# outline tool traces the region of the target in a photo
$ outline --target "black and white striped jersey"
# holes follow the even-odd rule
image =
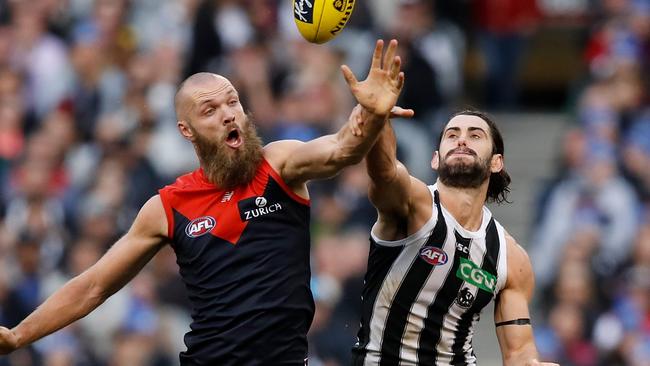
[[[362,315],[357,344],[353,348],[355,366],[372,365],[476,365],[476,359],[472,346],[472,337],[482,309],[492,300],[505,285],[507,274],[505,230],[492,216],[490,211],[484,206],[481,228],[474,232],[465,230],[440,203],[436,186],[429,186],[433,199],[432,215],[426,224],[415,233],[401,240],[389,241],[380,240],[371,232],[370,251],[362,296]]]

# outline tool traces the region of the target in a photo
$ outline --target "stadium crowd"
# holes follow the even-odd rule
[[[545,27],[570,25],[578,30],[582,72],[569,82],[561,108],[575,120],[564,137],[556,175],[545,183],[534,211],[528,248],[538,280],[533,322],[541,357],[565,365],[649,365],[650,347],[650,0],[509,0],[497,1],[359,0],[350,23],[338,38],[324,46],[306,43],[295,30],[290,0],[0,0],[0,325],[13,327],[59,286],[95,262],[126,229],[143,203],[161,187],[197,166],[191,146],[177,133],[173,98],[178,83],[193,72],[210,71],[226,75],[242,94],[242,104],[250,111],[265,142],[283,138],[307,140],[336,130],[345,120],[353,102],[338,68],[344,62],[358,75],[364,75],[375,38],[399,38],[407,81],[399,104],[416,110],[416,120],[396,124],[401,157],[414,175],[431,182],[434,177],[428,165],[439,128],[453,110],[468,103],[490,111],[511,112],[527,109],[519,76],[532,38]],[[85,319],[27,348],[0,359],[0,366],[176,365],[190,318],[173,251],[167,247],[135,280]],[[368,249],[368,233],[376,215],[366,196],[368,183],[363,167],[352,167],[334,179],[312,185],[312,287],[318,308],[310,333],[311,365],[348,365],[358,326],[361,287]],[[483,89],[470,91],[470,72],[478,73]]]

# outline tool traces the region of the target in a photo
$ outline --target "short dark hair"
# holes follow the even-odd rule
[[[495,202],[499,204],[506,202],[510,203],[507,198],[507,196],[510,192],[509,186],[511,182],[511,178],[504,167],[501,171],[490,175],[486,202]],[[504,141],[502,135],[493,119],[488,114],[484,112],[472,109],[466,109],[454,113],[450,118],[450,120],[457,116],[464,115],[475,116],[480,118],[486,122],[489,128],[493,143],[492,150],[492,155],[496,154],[500,154],[505,157]],[[445,130],[443,127],[438,140],[440,146]]]

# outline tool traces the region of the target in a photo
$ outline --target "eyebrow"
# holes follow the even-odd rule
[[[460,132],[458,131],[462,130],[458,127],[451,127],[447,128],[444,132],[444,134],[446,134],[450,131]]]
[[[468,131],[472,132],[470,131],[480,131],[484,133],[486,136],[487,134],[487,132],[483,129],[479,127],[470,127],[469,126]]]
[[[198,103],[197,107],[200,108],[204,106],[206,104],[212,102],[212,100],[215,98],[208,98]],[[237,92],[234,88],[231,88],[225,93],[229,96],[239,96]]]
[[[487,135],[487,132],[483,129],[479,127],[468,127],[468,131],[472,132],[473,131],[480,131]],[[445,130],[445,134],[450,131],[460,132],[462,128],[458,127],[450,127]]]

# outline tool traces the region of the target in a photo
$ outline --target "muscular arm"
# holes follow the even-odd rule
[[[287,183],[291,185],[297,185],[313,179],[322,179],[332,177],[345,167],[359,163],[366,154],[374,142],[384,122],[364,111],[362,107],[357,105],[350,116],[348,121],[336,134],[323,136],[305,143],[298,141],[280,141],[269,144],[265,148],[267,157],[275,162],[284,161],[284,164],[279,164],[279,171]],[[362,130],[362,135],[353,135],[351,126],[357,118],[364,119],[364,123],[360,123]]]
[[[424,183],[410,176],[407,168],[396,158],[396,139],[390,121],[383,128],[376,142],[367,155],[366,164],[368,174],[371,180],[369,187],[369,199],[378,211],[378,219],[374,234],[385,240],[396,240],[407,236],[409,231],[419,228],[428,218],[430,214],[431,199],[428,189]],[[409,230],[409,222],[413,227]]]
[[[31,314],[12,330],[0,327],[0,354],[4,354],[31,343],[60,329],[83,317],[99,306],[109,297],[120,289],[133,278],[166,242],[167,222],[160,197],[155,196],[144,205],[127,234],[123,237],[95,264],[83,273],[72,279],[50,297]]]
[[[506,234],[508,259],[507,257],[508,272],[506,286],[499,294],[496,302],[494,318],[496,324],[521,319],[530,319],[528,305],[532,297],[534,286],[534,277],[529,257],[521,246],[510,236]],[[542,363],[537,360],[538,354],[534,341],[532,325],[528,324],[510,324],[495,327],[503,359],[503,365],[508,366],[534,365],[547,366],[557,365],[550,363]]]
[[[351,91],[359,104],[352,112],[347,123],[335,134],[326,136],[304,143],[293,141],[282,141],[268,145],[265,151],[267,158],[289,185],[295,187],[302,185],[309,180],[330,177],[336,174],[344,167],[360,162],[374,143],[386,120],[393,109],[403,86],[404,76],[400,70],[401,60],[395,56],[397,41],[392,40],[389,45],[382,61],[383,41],[378,41],[374,52],[370,71],[366,80],[359,82],[347,66],[342,66],[343,73]],[[398,109],[402,116],[409,117],[413,111]],[[353,124],[360,126],[361,134],[355,134],[352,129]]]

